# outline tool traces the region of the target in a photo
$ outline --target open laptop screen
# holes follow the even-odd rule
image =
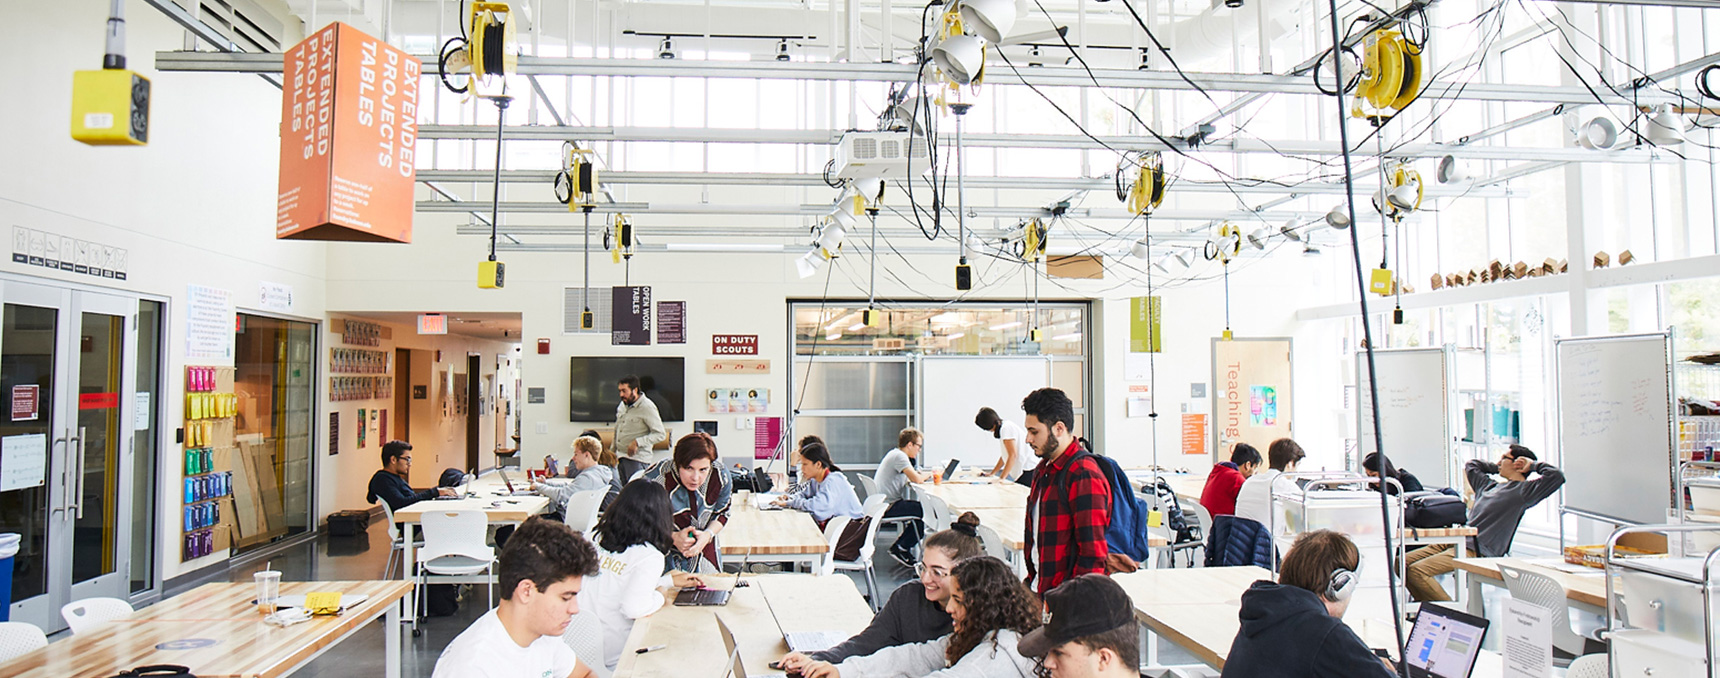
[[[1433,604],[1423,603],[1402,655],[1408,666],[1410,678],[1468,678],[1480,651],[1488,620],[1459,612]]]

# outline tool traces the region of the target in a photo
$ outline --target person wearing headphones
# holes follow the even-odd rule
[[[1241,626],[1223,666],[1223,677],[1274,678],[1386,678],[1397,675],[1395,669],[1371,650],[1342,619],[1359,582],[1360,553],[1352,541],[1341,533],[1329,530],[1315,530],[1299,535],[1283,559],[1278,583],[1267,580],[1256,581],[1241,597],[1239,615]]]

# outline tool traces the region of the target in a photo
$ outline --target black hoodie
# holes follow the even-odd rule
[[[1388,678],[1394,675],[1353,631],[1339,619],[1331,616],[1318,596],[1304,589],[1263,580],[1254,583],[1242,596],[1239,616],[1241,625],[1223,668],[1223,676],[1250,678]]]

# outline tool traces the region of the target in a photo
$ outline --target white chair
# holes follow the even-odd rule
[[[400,551],[403,560],[405,546],[400,527],[396,522],[390,505],[385,501],[379,501],[385,513],[385,524],[391,544],[391,549],[388,558],[383,579],[391,579],[395,562],[395,553]],[[421,536],[414,536],[414,548],[420,548],[423,542]],[[402,571],[406,569],[406,564],[402,561]]]
[[[851,519],[838,516],[827,521],[823,531],[824,538],[827,543],[827,552],[816,574],[829,575],[835,571],[835,560],[834,555],[838,542]]]
[[[1565,678],[1611,678],[1609,659],[1608,654],[1590,654],[1575,658],[1568,667]]]
[[[15,658],[41,648],[47,647],[48,643],[46,636],[41,629],[28,622],[0,622],[0,664],[4,664]]]
[[[75,635],[95,628],[112,620],[132,613],[134,608],[126,601],[109,597],[96,597],[80,600],[63,606],[61,612],[71,631]]]
[[[868,601],[875,613],[881,608],[874,569],[873,558],[875,551],[877,533],[881,523],[881,515],[885,509],[883,502],[877,502],[866,515],[871,519],[867,529],[866,536],[855,560],[845,561],[835,559],[834,550],[830,556],[837,571],[864,571],[868,588]]]
[[[458,511],[430,511],[422,516],[420,526],[424,535],[424,545],[417,553],[418,568],[417,587],[419,598],[419,610],[425,610],[425,593],[429,577],[433,575],[450,583],[485,583],[489,606],[494,607],[494,571],[495,552],[486,542],[488,523],[486,512],[474,510]],[[482,578],[473,578],[480,573],[484,573]]]
[[[977,526],[977,533],[986,555],[996,558],[1006,563],[1010,562],[1008,551],[1003,544],[997,532],[993,528],[983,525]]]
[[[608,487],[583,491],[572,494],[564,508],[565,523],[575,530],[589,538],[598,520],[601,504],[608,491]]]
[[[1571,628],[1567,592],[1557,581],[1543,574],[1506,565],[1499,565],[1501,575],[1512,598],[1546,608],[1552,612],[1553,626],[1554,663],[1563,666],[1572,662],[1575,657],[1604,651],[1604,645],[1601,641],[1578,634]]]
[[[604,639],[604,633],[594,605],[598,595],[586,595],[586,590],[593,590],[594,585],[601,586],[600,577],[586,577],[579,596],[580,612],[574,616],[562,636],[563,641],[574,651],[581,663],[589,667],[597,678],[611,678],[612,674],[605,665],[607,655]]]
[[[880,494],[880,490],[874,478],[863,474],[858,474],[860,485],[866,495],[862,498],[868,498]]]
[[[934,532],[949,528],[953,518],[947,504],[940,498],[930,494],[921,492],[919,494],[928,532]]]

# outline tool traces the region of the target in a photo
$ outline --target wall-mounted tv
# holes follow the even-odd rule
[[[622,377],[629,375],[639,376],[646,397],[656,404],[663,422],[679,422],[685,419],[685,359],[680,357],[572,357],[570,373],[570,422],[613,422],[619,402],[616,385]]]

